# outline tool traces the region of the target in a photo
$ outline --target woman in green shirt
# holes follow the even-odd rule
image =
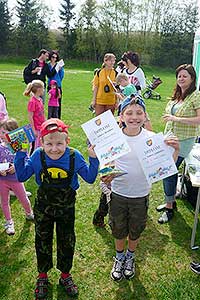
[[[178,168],[184,159],[188,155],[192,148],[198,135],[199,128],[200,122],[200,92],[196,90],[196,74],[194,69],[192,65],[188,64],[180,65],[176,70],[176,77],[177,81],[174,92],[172,98],[168,103],[166,107],[166,113],[163,117],[163,119],[166,123],[165,132],[166,135],[174,135],[179,138],[180,144],[180,149],[178,158],[176,164]],[[157,221],[161,224],[169,222],[174,216],[174,210],[176,206],[175,198],[178,174],[175,174],[163,180],[163,184],[165,196],[165,204],[157,206],[157,211],[163,211],[163,213]]]

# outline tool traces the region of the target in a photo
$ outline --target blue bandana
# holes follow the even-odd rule
[[[129,96],[125,98],[126,99],[122,102],[120,110],[121,113],[125,108],[127,106],[134,103],[135,104],[136,104],[140,105],[143,109],[145,113],[146,109],[144,101],[140,95],[136,94],[133,94]]]

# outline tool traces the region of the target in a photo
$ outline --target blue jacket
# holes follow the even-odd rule
[[[56,80],[57,84],[59,88],[62,87],[62,81],[64,77],[64,69],[63,67],[57,72],[59,73],[55,72],[57,73],[52,77],[51,76],[48,80],[48,86],[50,85],[50,81],[52,80]],[[52,73],[52,71],[54,68],[54,66],[53,68],[49,62],[48,64],[49,69]]]
[[[35,175],[36,184],[41,185],[42,168],[40,156],[40,147],[34,151],[34,153],[27,159],[27,153],[20,151],[17,152],[14,161],[15,168],[18,180],[18,181],[23,182],[30,178],[34,173]],[[76,190],[79,188],[78,173],[86,182],[90,183],[94,182],[98,173],[98,169],[99,163],[97,158],[93,158],[89,157],[89,167],[85,160],[79,151],[75,149],[75,155],[74,174],[72,178],[72,182],[71,185],[72,189]],[[56,176],[59,174],[65,174],[66,171],[69,171],[70,155],[70,149],[67,147],[65,152],[62,157],[57,160],[53,160],[45,154],[45,158],[48,170],[49,170]],[[50,169],[52,168],[52,172]]]

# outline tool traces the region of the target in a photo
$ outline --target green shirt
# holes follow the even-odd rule
[[[169,132],[170,131],[181,140],[187,139],[193,137],[197,137],[199,133],[199,129],[200,129],[199,125],[192,125],[180,123],[181,122],[167,121],[165,129],[165,133]],[[189,95],[184,99],[183,104],[178,107],[174,114],[175,116],[188,118],[197,116],[196,111],[198,109],[200,109],[200,93],[199,91],[195,91],[190,95]],[[169,114],[173,114],[173,107],[177,104],[176,100],[172,100],[170,101],[169,101],[166,107],[166,113]]]
[[[136,87],[132,84],[127,84],[129,85],[125,86],[122,92],[124,96],[127,96],[125,97],[132,95],[132,94],[136,94],[137,92],[137,91]]]

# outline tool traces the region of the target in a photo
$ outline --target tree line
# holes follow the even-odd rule
[[[58,30],[50,30],[50,22],[52,14],[51,10],[39,0],[17,0],[15,10],[10,11],[8,4],[8,0],[0,0],[0,11],[1,15],[0,24],[0,55],[21,56],[29,58],[36,56],[38,52],[41,48],[54,49],[58,49],[61,55],[66,59],[72,58],[100,62],[105,52],[113,52],[119,58],[122,53],[127,50],[131,50],[139,53],[142,59],[142,63],[163,66],[174,67],[182,63],[191,63],[194,34],[198,26],[198,8],[195,0],[185,0],[178,2],[175,0],[116,0],[102,1],[101,4],[97,4],[96,0],[86,0],[81,6],[78,12],[75,12],[75,4],[70,0],[60,0],[59,13]]]

